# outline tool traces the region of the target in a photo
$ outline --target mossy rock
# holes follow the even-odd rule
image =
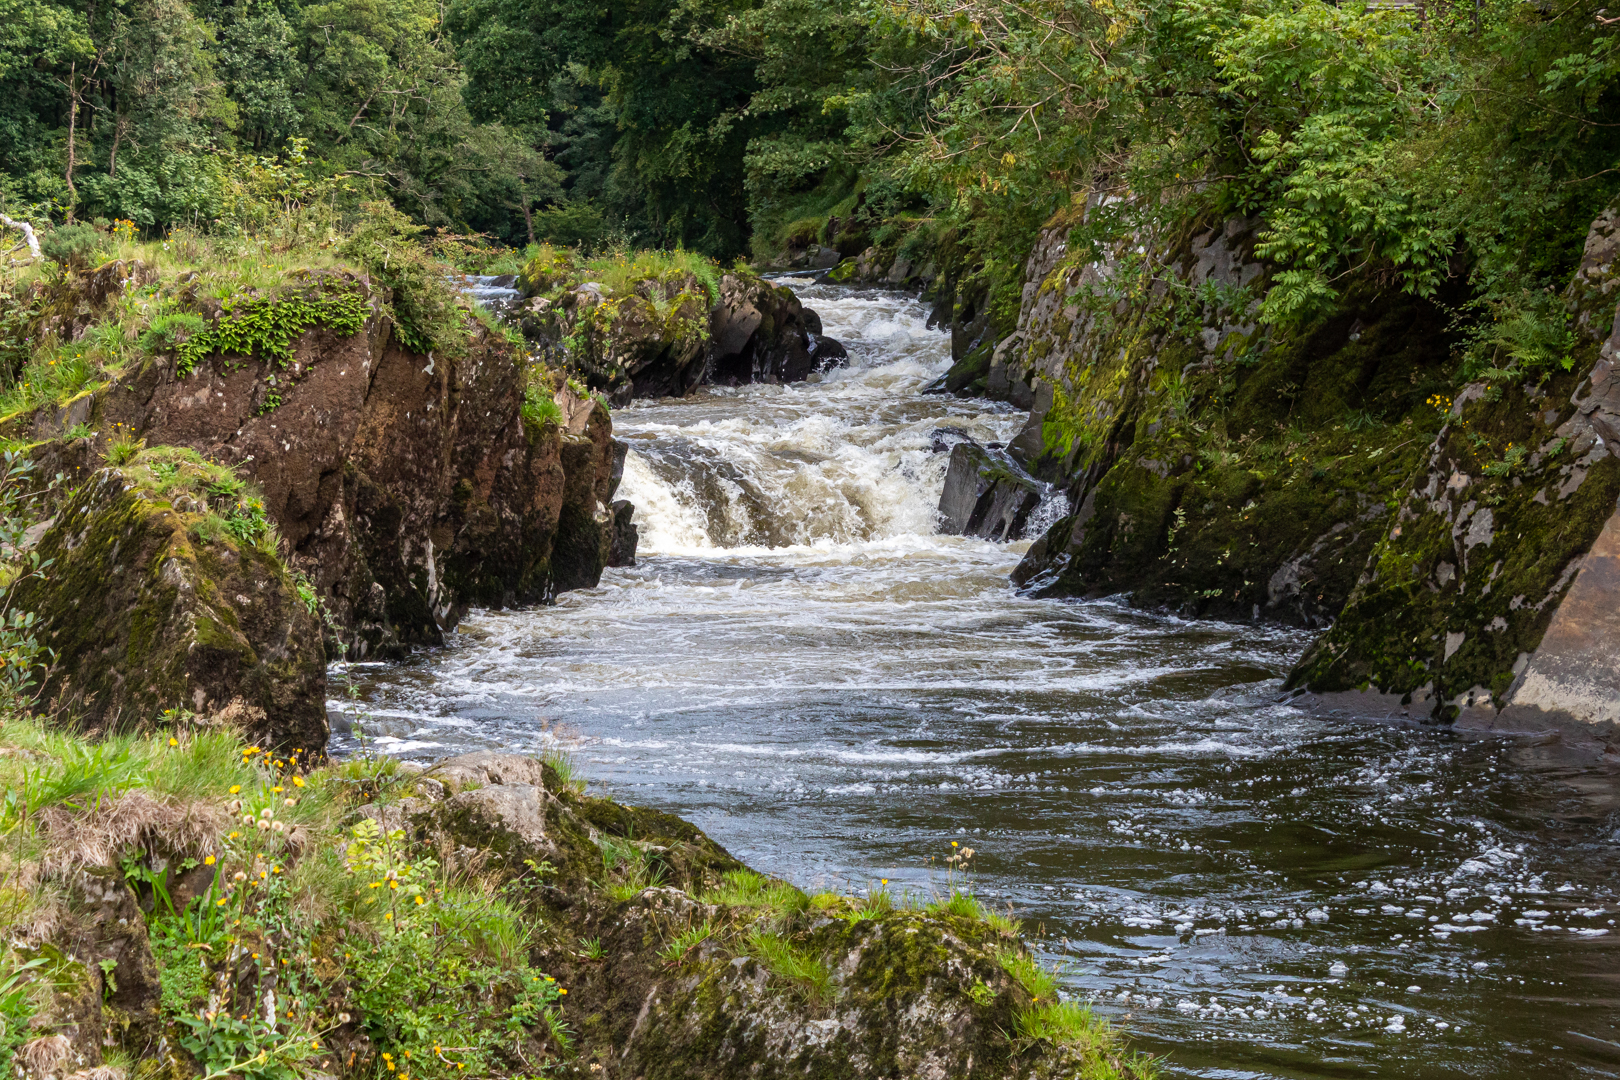
[[[39,554],[51,563],[43,573],[17,584],[15,606],[38,615],[40,640],[56,654],[41,688],[38,708],[92,733],[149,729],[186,713],[232,725],[261,745],[323,752],[328,734],[325,706],[325,658],[318,619],[298,594],[297,585],[274,553],[220,534],[205,540],[211,511],[188,498],[163,499],[118,468],[107,468],[94,475],[64,506],[40,542]]]

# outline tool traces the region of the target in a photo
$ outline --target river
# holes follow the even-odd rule
[[[597,792],[690,818],[745,862],[807,888],[861,892],[880,883],[922,899],[943,886],[951,842],[970,848],[979,897],[1020,917],[1068,988],[1122,1024],[1178,1078],[1620,1077],[1618,815],[1538,753],[1421,730],[1317,718],[1279,702],[1280,679],[1310,639],[1301,631],[1162,618],[1113,602],[1032,601],[1006,581],[1027,543],[997,545],[933,532],[947,454],[933,452],[935,429],[955,426],[986,442],[1011,436],[1023,417],[1002,406],[920,393],[949,364],[948,343],[915,299],[792,282],[851,353],[850,366],[809,384],[710,390],[680,401],[642,402],[614,412],[615,432],[632,446],[620,495],[635,502],[642,540],[639,563],[538,611],[473,613],[445,647],[398,666],[355,665],[363,711],[377,751],[425,761],[473,748],[568,749]]]

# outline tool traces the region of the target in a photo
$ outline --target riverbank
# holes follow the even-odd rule
[[[227,730],[185,726],[159,737],[112,737],[94,746],[13,718],[0,733],[0,776],[8,792],[3,896],[9,946],[0,1065],[23,1076],[388,1075],[788,1076],[819,1068],[850,1076],[1150,1076],[1154,1071],[1080,1004],[1060,1000],[1053,977],[1019,944],[1017,922],[984,908],[967,886],[971,855],[955,848],[948,888],[928,898],[875,887],[858,896],[806,892],[753,872],[682,820],[591,796],[567,758],[474,753],[417,769],[372,756],[320,767],[243,743]]]

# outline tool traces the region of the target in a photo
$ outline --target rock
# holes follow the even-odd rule
[[[940,531],[947,534],[977,536],[997,541],[1021,539],[1029,516],[1041,502],[1043,488],[1003,451],[980,446],[970,440],[963,440],[952,447],[949,469],[939,505]]]
[[[1570,747],[1612,756],[1620,753],[1620,664],[1614,647],[1620,592],[1620,463],[1612,444],[1620,432],[1620,304],[1620,201],[1593,221],[1579,267],[1563,298],[1575,329],[1571,369],[1539,381],[1501,380],[1506,386],[1467,385],[1450,400],[1445,422],[1399,490],[1398,508],[1363,564],[1360,579],[1333,628],[1314,643],[1289,677],[1289,683],[1358,710],[1403,713],[1417,719],[1523,739],[1555,739]]]
[[[498,607],[545,602],[563,589],[594,585],[608,555],[596,514],[608,520],[611,421],[604,409],[586,428],[531,428],[521,417],[527,376],[525,359],[500,338],[471,323],[464,356],[423,357],[402,349],[381,304],[387,299],[357,275],[321,271],[294,288],[359,295],[368,305],[361,331],[345,337],[318,325],[294,340],[288,365],[260,357],[212,357],[182,378],[168,355],[141,366],[116,383],[80,399],[103,452],[115,430],[147,444],[190,447],[212,460],[236,463],[263,492],[266,512],[285,542],[289,564],[305,573],[322,597],[344,644],[358,656],[401,656],[413,645],[437,645],[472,605]],[[63,440],[68,419],[52,406],[12,422],[8,435],[45,441],[30,451],[43,467],[85,475],[88,440]],[[556,397],[576,412],[596,409],[559,381]],[[551,562],[559,541],[573,552],[561,579]],[[585,434],[596,452],[565,452],[564,442]],[[57,298],[45,306],[79,307],[89,302]],[[275,402],[268,396],[271,378],[277,381]]]
[[[1017,942],[979,919],[908,909],[859,916],[842,899],[818,908],[790,886],[753,875],[699,830],[677,817],[576,794],[542,767],[540,781],[505,755],[469,755],[442,763],[434,772],[485,775],[490,783],[463,791],[414,818],[449,859],[475,862],[486,876],[514,881],[510,896],[525,897],[541,930],[538,963],[569,990],[565,1016],[591,1018],[577,1029],[582,1056],[608,1052],[626,1076],[728,1080],[816,1075],[861,1078],[1052,1078],[1085,1073],[1082,1051],[1043,1043],[1017,1049],[1006,1036],[1031,1000],[998,959]],[[824,973],[816,985],[774,973],[755,949],[757,931],[793,950],[807,969]],[[728,876],[776,888],[777,909],[730,903],[713,892]],[[679,930],[703,924],[715,931],[674,961],[659,952]],[[597,939],[601,954],[585,959],[572,945],[582,934]]]
[[[638,527],[633,521],[634,505],[625,500],[617,500],[612,505],[613,520],[611,545],[606,566],[614,567],[632,567],[636,565],[635,557],[638,540]]]
[[[935,454],[951,451],[958,443],[974,441],[965,429],[952,426],[934,428],[930,435],[931,441],[930,452]]]
[[[846,364],[848,359],[847,347],[835,339],[813,333],[808,336],[810,341],[809,352],[814,371],[825,371]]]
[[[325,660],[319,620],[300,598],[294,582],[275,554],[222,534],[206,540],[200,535],[204,514],[179,512],[111,467],[95,475],[61,510],[38,546],[42,558],[55,560],[47,577],[24,579],[15,589],[18,608],[38,615],[41,641],[57,653],[40,689],[40,707],[92,733],[149,728],[159,723],[165,710],[188,712],[230,724],[261,745],[320,753],[326,745]]]

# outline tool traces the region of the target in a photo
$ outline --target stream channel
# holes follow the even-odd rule
[[[812,890],[942,892],[951,840],[974,849],[972,887],[983,901],[1016,912],[1070,992],[1124,1025],[1171,1077],[1620,1077],[1619,814],[1540,750],[1464,740],[1443,732],[1319,718],[1279,702],[1281,678],[1310,639],[1302,631],[1163,618],[1111,601],[1038,601],[1018,596],[1007,580],[1028,542],[999,545],[934,532],[948,454],[933,452],[935,428],[958,427],[984,442],[1011,437],[1024,417],[1003,405],[920,393],[949,363],[948,336],[925,328],[925,308],[908,296],[788,281],[850,350],[850,365],[806,384],[718,389],[615,411],[614,432],[632,447],[619,497],[634,501],[642,538],[638,564],[536,611],[473,612],[445,647],[398,666],[354,665],[362,710],[376,750],[423,762],[472,749],[569,750],[596,792],[686,816],[751,866]],[[355,704],[331,701],[337,723]]]

